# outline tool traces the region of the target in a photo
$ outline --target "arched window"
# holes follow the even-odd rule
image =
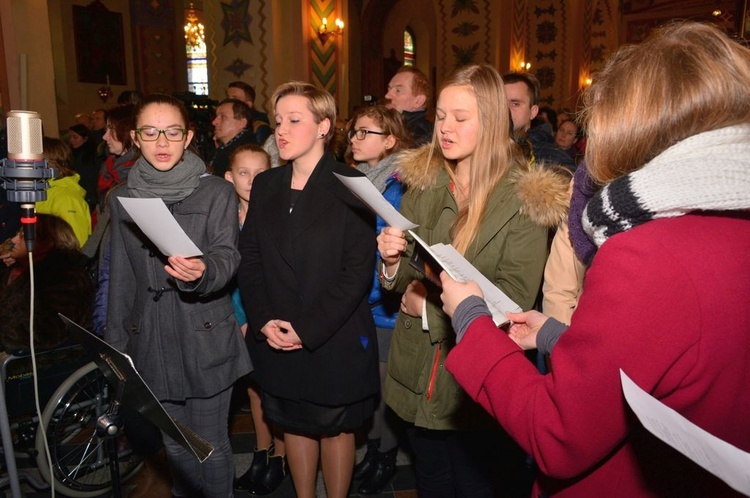
[[[199,12],[193,9],[192,2],[186,12],[184,28],[185,32],[187,63],[187,69],[188,91],[195,93],[197,95],[208,95],[208,79],[205,36],[204,27],[198,16]]]
[[[404,65],[411,66],[415,65],[415,53],[414,46],[415,48],[414,37],[413,32],[407,27],[404,32]]]

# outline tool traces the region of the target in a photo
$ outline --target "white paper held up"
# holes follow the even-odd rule
[[[750,497],[750,453],[745,452],[718,438],[691,422],[671,408],[665,405],[647,393],[631,380],[624,371],[620,369],[621,382],[625,398],[643,426],[657,437],[714,475],[718,477],[735,490]]]
[[[177,222],[166,206],[161,198],[125,198],[118,198],[125,209],[139,227],[164,255],[169,256],[179,255],[185,257],[199,256],[203,254],[200,250],[187,235]]]
[[[349,177],[334,173],[334,174],[343,184],[375,213],[381,217],[388,225],[403,231],[417,227],[417,225],[407,219],[392,206],[366,177]]]

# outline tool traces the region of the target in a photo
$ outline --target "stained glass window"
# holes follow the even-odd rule
[[[413,34],[408,27],[404,32],[404,65],[411,66],[415,65],[414,38]]]
[[[203,25],[198,17],[199,12],[193,9],[192,2],[186,14],[185,30],[187,65],[187,69],[188,91],[195,93],[197,95],[208,95],[208,78],[205,36]]]

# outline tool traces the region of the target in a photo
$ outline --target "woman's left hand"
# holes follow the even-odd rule
[[[423,305],[427,295],[427,291],[423,283],[417,280],[413,280],[407,287],[407,288],[401,299],[401,311],[409,315],[416,317],[421,317],[422,315]]]
[[[187,283],[195,281],[202,277],[206,268],[205,264],[200,257],[193,257],[187,258],[180,256],[170,256],[168,259],[169,265],[165,265],[165,270],[173,277]]]
[[[290,322],[282,320],[272,320],[262,328],[262,332],[267,338],[268,345],[275,349],[285,351],[293,351],[302,348],[302,342],[295,330]]]

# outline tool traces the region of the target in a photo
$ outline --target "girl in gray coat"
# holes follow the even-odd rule
[[[134,112],[135,128],[131,135],[141,154],[132,168],[125,187],[114,191],[111,202],[112,223],[108,322],[105,337],[113,346],[130,355],[144,379],[172,417],[213,444],[214,452],[203,464],[165,434],[167,457],[172,471],[174,496],[228,497],[233,495],[233,460],[226,427],[233,381],[252,370],[226,287],[239,265],[236,223],[236,200],[232,186],[224,180],[207,174],[204,162],[187,149],[194,134],[188,128],[187,112],[179,101],[163,94],[145,97]],[[119,201],[119,197],[162,198],[179,224],[204,255],[197,257],[167,256],[162,254],[131,220]]]

